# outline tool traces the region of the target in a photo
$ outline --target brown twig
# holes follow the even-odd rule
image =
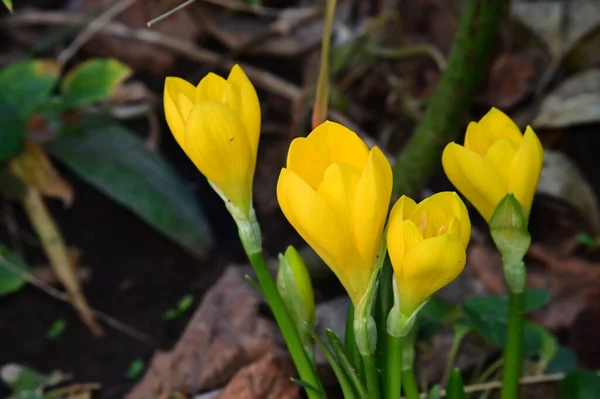
[[[60,301],[67,303],[72,304],[72,297],[67,293],[61,291],[38,279],[30,273],[24,271],[16,265],[0,255],[0,265],[50,296]],[[118,320],[113,317],[98,310],[90,308],[91,312],[98,318],[114,329],[132,337],[138,340],[149,344],[155,347],[159,346],[155,339],[144,333]]]
[[[139,0],[117,0],[102,13],[89,23],[85,29],[75,38],[71,44],[60,53],[57,59],[58,63],[62,68],[73,56],[84,45],[107,24],[119,14],[124,11]]]

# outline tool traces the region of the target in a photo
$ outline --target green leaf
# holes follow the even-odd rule
[[[53,340],[59,338],[64,332],[66,328],[67,324],[66,320],[63,318],[57,318],[52,324],[46,333],[46,338]]]
[[[127,66],[112,58],[106,59],[92,59],[77,66],[70,71],[62,81],[61,88],[64,104],[68,108],[80,107],[94,102],[98,102],[106,100],[112,97],[118,87],[132,72]]]
[[[506,340],[506,332],[508,321],[508,298],[505,296],[487,296],[489,297],[476,298],[466,301],[463,305],[463,309],[469,323],[475,331],[485,338],[489,342],[499,347],[504,347]],[[527,313],[540,308],[549,302],[550,297],[548,292],[544,290],[539,289],[526,291],[524,308]],[[529,355],[539,350],[542,344],[542,340],[538,332],[529,323],[525,325],[524,334],[524,355]]]
[[[26,60],[12,63],[0,71],[0,87],[2,87],[2,96],[5,100],[14,107],[19,117],[24,120],[34,111],[37,106],[49,99],[51,92],[58,80],[59,76],[59,69],[57,63],[53,61],[41,60]],[[0,125],[3,129],[5,125]]]
[[[332,349],[337,358],[339,364],[349,379],[349,381],[359,397],[366,397],[367,393],[357,369],[353,366],[346,355],[344,346],[338,336],[331,330],[327,328],[326,335]]]
[[[145,363],[143,360],[139,359],[135,359],[130,365],[126,374],[126,378],[129,380],[136,380],[141,376],[144,371],[146,367]]]
[[[60,372],[56,371],[46,375],[38,373],[37,371],[15,363],[10,363],[1,367],[0,372],[0,377],[11,389],[14,393],[21,394],[17,397],[36,397],[37,392],[41,395],[43,388],[58,384],[69,377]]]
[[[26,131],[26,125],[24,119],[20,117],[15,106],[9,102],[0,94],[0,137],[2,137],[0,141],[0,162],[4,161],[16,152],[22,145],[25,139]]]
[[[432,387],[429,392],[426,399],[440,399],[441,395],[441,389],[440,385],[436,385]]]
[[[308,391],[309,390],[323,397],[320,391],[315,387],[309,383],[305,381],[295,378],[290,378],[290,380],[298,385]]]
[[[545,371],[548,374],[556,373],[560,372],[567,373],[577,370],[578,362],[575,352],[571,349],[567,347],[563,346],[559,346],[555,355],[548,365]]]
[[[143,141],[128,130],[116,125],[99,128],[89,129],[79,134],[71,134],[55,140],[48,145],[47,149],[84,179],[117,202],[129,209],[155,229],[197,256],[202,257],[211,246],[213,241],[211,232],[197,201],[166,161],[158,154],[147,150]]]
[[[29,269],[19,255],[11,251],[6,247],[0,243],[0,296],[10,294],[15,292],[22,288],[27,283],[22,278],[7,268],[9,267],[15,268],[24,272],[29,272]],[[9,264],[6,267],[5,264]]]
[[[193,295],[186,295],[180,299],[177,305],[177,309],[182,312],[186,311],[192,306],[194,299]]]
[[[454,368],[451,373],[448,384],[446,396],[449,399],[465,399],[466,396],[464,390],[464,386],[462,376],[458,368]]]
[[[13,7],[12,0],[2,0],[3,3],[6,7],[12,14],[13,11]]]
[[[559,384],[559,399],[594,399],[598,398],[598,394],[600,391],[600,377],[597,373],[587,370],[580,370],[569,373]]]

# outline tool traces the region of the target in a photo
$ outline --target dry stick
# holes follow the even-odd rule
[[[554,382],[563,380],[567,374],[563,373],[554,373],[538,376],[528,376],[520,378],[519,381],[520,385],[532,385],[542,383]],[[491,381],[485,383],[470,385],[464,388],[465,393],[469,393],[485,391],[490,390],[497,389],[501,388],[503,384],[502,381]],[[427,393],[422,393],[419,398],[427,398]],[[441,389],[440,393],[442,396],[446,396],[446,391]],[[597,374],[600,375],[600,371],[597,371]]]
[[[22,201],[23,206],[34,230],[40,239],[45,253],[49,260],[52,267],[60,281],[72,297],[72,305],[79,314],[81,319],[94,335],[99,336],[104,335],[104,330],[97,322],[80,287],[76,277],[71,268],[70,260],[67,255],[66,250],[66,246],[60,232],[46,206],[43,200],[41,193],[35,188],[30,188]]]
[[[219,54],[199,47],[190,42],[171,37],[149,29],[137,29],[131,28],[121,23],[112,21],[101,27],[100,33],[112,36],[131,40],[135,40],[167,49],[196,62],[214,65],[226,70],[230,69],[236,62],[227,59],[220,63],[221,58]],[[50,26],[83,25],[88,21],[86,15],[58,12],[46,12],[30,10],[16,13],[9,18],[5,20],[6,24],[0,24],[0,28],[5,26],[26,25],[43,25]],[[259,87],[293,102],[303,94],[301,88],[270,73],[246,64],[242,64],[243,69],[252,81]],[[358,126],[342,113],[335,110],[330,110],[329,115],[332,119],[344,124],[356,132],[371,146],[375,144],[374,140],[361,132]],[[388,159],[393,160],[387,153]]]
[[[30,273],[23,270],[17,265],[10,261],[0,255],[0,265],[50,296],[65,303],[73,304],[72,296],[65,292],[63,292],[40,280]],[[132,337],[138,340],[149,344],[157,348],[158,344],[155,339],[144,333],[139,331],[132,327],[127,325],[111,316],[93,308],[90,308],[91,312],[98,318],[114,329]]]
[[[57,60],[61,68],[72,58],[75,53],[107,24],[119,14],[124,11],[139,0],[118,0],[93,20],[90,23],[75,39],[71,44],[60,53]]]

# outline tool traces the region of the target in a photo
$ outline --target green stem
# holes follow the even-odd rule
[[[447,143],[457,138],[466,113],[470,105],[475,91],[485,72],[489,53],[492,48],[491,43],[496,33],[499,21],[508,2],[504,0],[466,0],[456,36],[448,59],[446,68],[433,96],[430,100],[425,114],[398,158],[394,168],[394,195],[406,194],[410,196],[419,190],[439,168],[442,150]]]
[[[324,30],[322,40],[320,67],[316,91],[315,101],[312,118],[312,128],[315,128],[326,120],[327,116],[329,101],[330,59],[331,40],[336,4],[336,0],[326,0],[326,8]]]
[[[366,374],[367,390],[369,395],[369,399],[380,399],[379,379],[375,360],[375,356],[372,354],[361,354],[363,359],[364,368],[365,376]]]
[[[270,308],[281,331],[297,369],[301,379],[319,390],[321,392],[315,392],[310,389],[306,389],[306,393],[310,399],[325,398],[324,390],[316,372],[305,350],[301,340],[290,316],[286,310],[282,299],[278,291],[268,268],[265,263],[262,252],[256,252],[254,253],[247,253],[248,257],[257,276],[259,284],[262,288],[266,300]]]
[[[357,347],[354,332],[354,307],[352,303],[350,303],[348,309],[345,333],[345,349],[348,359],[359,375],[362,376],[363,374],[363,366],[361,357]]]
[[[378,337],[377,341],[376,354],[377,363],[381,368],[380,378],[381,378],[380,386],[385,386],[385,379],[387,375],[388,353],[388,341],[387,324],[388,316],[394,304],[393,281],[394,276],[392,267],[390,261],[386,258],[381,270],[380,275],[375,306],[375,322],[378,327],[377,330]]]
[[[470,328],[462,325],[456,325],[454,331],[453,342],[450,351],[446,364],[444,374],[442,380],[442,386],[446,386],[449,377],[453,369],[460,348],[464,338],[470,330]]]
[[[402,376],[403,388],[405,395],[407,399],[419,399],[420,397],[419,390],[415,376],[413,368],[405,368],[402,372]]]
[[[505,355],[503,375],[503,386],[501,394],[501,399],[516,399],[519,395],[519,380],[521,369],[523,340],[524,318],[524,293],[516,293],[510,292],[509,297],[509,313],[507,342],[505,351]]]
[[[384,396],[385,399],[399,399],[401,394],[401,388],[402,362],[403,358],[402,349],[402,338],[393,336],[389,334],[386,334],[386,344],[387,352],[385,369],[384,380],[385,393]]]

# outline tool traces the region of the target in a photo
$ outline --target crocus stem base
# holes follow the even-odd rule
[[[507,342],[505,352],[503,375],[503,387],[501,393],[501,399],[516,399],[519,395],[519,380],[521,369],[524,321],[524,293],[509,293],[509,314]]]
[[[418,399],[420,398],[418,385],[415,377],[413,367],[402,370],[402,374],[403,390],[407,399]]]
[[[385,385],[384,399],[396,399],[400,398],[401,390],[401,376],[403,355],[402,352],[402,338],[393,336],[387,333],[386,338],[386,363],[384,380],[385,378]]]
[[[366,376],[367,387],[369,398],[377,399],[380,398],[379,380],[378,375],[376,363],[374,354],[361,354],[363,360],[365,376]]]
[[[247,254],[264,294],[266,300],[275,318],[284,338],[301,379],[315,388],[320,392],[316,392],[311,389],[306,389],[306,393],[310,399],[324,398],[324,390],[313,366],[305,350],[302,342],[295,328],[292,320],[285,307],[282,299],[267,267],[261,252],[256,252]]]

